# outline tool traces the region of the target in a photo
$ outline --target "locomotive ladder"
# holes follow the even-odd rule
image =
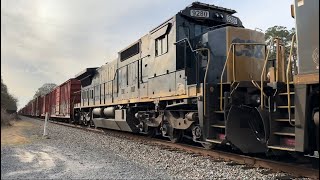
[[[289,57],[287,61],[286,73],[285,86],[284,88],[278,88],[277,96],[275,98],[276,105],[275,108],[275,112],[272,119],[270,124],[271,126],[270,138],[268,142],[268,148],[278,150],[295,151],[295,127],[297,126],[295,123],[295,106],[294,101],[295,93],[293,79],[293,75],[292,66],[291,62],[293,49],[295,38],[295,33],[292,38],[292,42]]]

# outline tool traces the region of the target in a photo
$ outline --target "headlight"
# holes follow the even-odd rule
[[[254,94],[256,95],[252,95],[250,99],[251,99],[251,103],[255,104],[259,104],[261,102],[260,95]]]
[[[256,102],[259,104],[261,101],[260,97],[259,96],[256,98]]]

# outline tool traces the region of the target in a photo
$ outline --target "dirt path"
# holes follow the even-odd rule
[[[12,126],[1,129],[1,179],[164,179],[170,178],[165,170],[158,170],[151,166],[142,165],[134,160],[130,159],[125,156],[121,156],[118,151],[115,151],[107,146],[114,141],[119,142],[117,139],[113,140],[109,137],[76,129],[49,123],[48,128],[49,138],[42,138],[44,122],[30,118],[25,117],[21,117],[22,120],[18,121]],[[117,143],[116,145],[122,148],[127,147]],[[132,148],[136,147],[135,144]]]
[[[25,131],[27,131],[33,128],[35,128],[35,125],[29,122],[25,121],[15,121],[12,126],[8,126],[4,127],[1,128],[1,146],[8,145],[16,145],[29,143],[32,139],[32,137],[28,137]]]

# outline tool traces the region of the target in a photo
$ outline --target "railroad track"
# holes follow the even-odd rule
[[[273,172],[281,172],[288,173],[296,177],[306,177],[314,179],[319,179],[319,169],[310,168],[302,164],[294,163],[289,163],[260,158],[254,157],[216,150],[207,150],[201,147],[184,144],[171,143],[170,141],[143,136],[138,134],[134,134],[130,133],[111,130],[89,128],[78,125],[70,124],[62,122],[52,121],[51,120],[48,122],[56,124],[70,127],[101,134],[106,134],[114,136],[142,142],[151,145],[156,145],[161,147],[167,149],[186,152],[190,153],[204,156],[208,156],[212,158],[227,161],[231,161],[237,164],[246,165],[250,167],[257,167],[266,168]]]

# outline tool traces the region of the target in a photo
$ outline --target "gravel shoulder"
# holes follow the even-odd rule
[[[266,169],[254,168],[249,168],[243,165],[239,165],[212,159],[208,157],[197,156],[188,153],[176,151],[170,151],[167,149],[113,136],[94,133],[50,123],[49,122],[48,129],[49,139],[42,138],[43,128],[44,121],[35,120],[30,118],[23,117],[20,123],[1,131],[1,179],[110,179],[282,179],[291,177],[283,173],[272,173]],[[19,137],[19,142],[11,137]],[[3,144],[3,132],[5,140]]]

